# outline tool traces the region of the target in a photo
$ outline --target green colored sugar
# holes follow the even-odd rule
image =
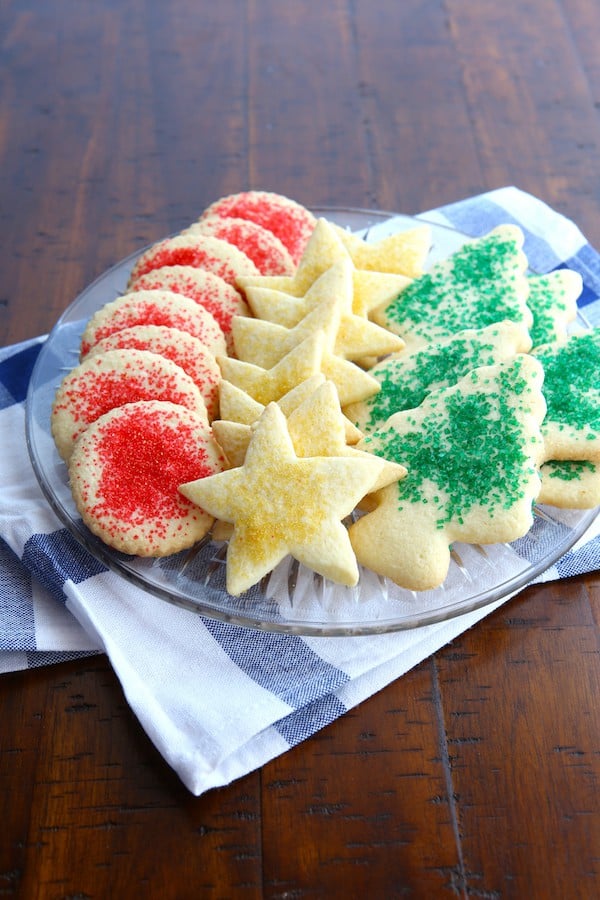
[[[396,412],[417,407],[432,390],[453,385],[472,368],[483,365],[490,365],[497,361],[495,346],[489,342],[479,341],[471,335],[467,338],[459,336],[444,344],[436,343],[410,356],[410,363],[401,357],[388,359],[373,369],[372,373],[381,384],[381,390],[366,401],[369,417],[365,430],[371,431]]]
[[[556,422],[559,426],[572,428],[576,431],[586,431],[588,438],[596,438],[600,432],[600,328],[596,327],[588,332],[571,336],[567,343],[558,347],[548,347],[538,348],[535,354],[542,363],[545,373],[543,391],[547,406],[546,422]]]
[[[530,331],[533,346],[539,346],[554,341],[556,337],[556,330],[557,314],[563,313],[567,310],[566,291],[556,279],[556,272],[540,276],[533,276],[529,278],[529,290],[528,305],[532,313],[533,321]]]
[[[594,474],[597,470],[595,464],[589,461],[567,460],[568,461],[558,460],[548,461],[544,469],[544,473],[550,478],[566,482],[580,481],[586,473]]]
[[[399,509],[405,509],[407,504],[432,503],[437,507],[436,522],[439,529],[451,521],[462,523],[467,513],[475,507],[482,506],[490,517],[510,508],[525,496],[525,484],[534,469],[528,455],[524,429],[519,411],[523,405],[513,401],[516,396],[525,396],[531,388],[518,359],[487,380],[486,390],[465,391],[464,381],[452,389],[433,392],[423,406],[425,416],[406,414],[406,429],[397,430],[389,425],[365,438],[364,444],[376,454],[407,466],[408,475],[397,484]],[[478,384],[478,374],[474,371],[465,381]]]
[[[492,234],[479,240],[468,243],[447,260],[434,266],[431,271],[414,280],[386,307],[385,316],[391,326],[401,334],[404,330],[428,337],[448,335],[470,328],[480,328],[504,319],[523,321],[525,304],[520,298],[517,285],[521,275],[520,251],[516,241],[504,235]]]

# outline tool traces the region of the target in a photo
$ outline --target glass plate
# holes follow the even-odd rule
[[[32,464],[43,493],[59,518],[81,544],[111,570],[126,580],[169,602],[205,616],[263,630],[311,635],[355,635],[410,629],[455,617],[492,603],[517,591],[555,563],[581,536],[594,519],[595,511],[560,510],[549,507],[536,507],[533,527],[525,538],[511,544],[477,545],[454,544],[448,577],[438,589],[417,593],[403,589],[363,568],[358,585],[349,589],[329,582],[288,557],[256,587],[236,599],[225,592],[225,545],[208,537],[191,550],[162,559],[152,560],[123,556],[105,545],[83,525],[70,494],[66,467],[55,449],[50,430],[51,408],[55,390],[66,373],[78,362],[79,338],[88,319],[100,307],[124,291],[130,271],[140,251],[114,266],[85,289],[60,318],[42,349],[32,375],[27,402],[27,441]],[[373,240],[424,221],[389,213],[355,209],[318,209],[314,211]],[[448,256],[465,242],[465,235],[431,222],[433,241],[429,262]]]

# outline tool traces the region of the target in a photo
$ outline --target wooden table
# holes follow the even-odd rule
[[[412,213],[508,183],[530,191],[577,221],[592,243],[600,247],[600,66],[597,50],[600,4],[583,0],[532,0],[528,4],[439,0],[364,0],[295,4],[266,0],[77,3],[72,0],[4,0],[0,8],[1,60],[0,121],[1,237],[0,339],[3,345],[44,333],[85,284],[128,253],[186,225],[215,197],[250,187],[282,192],[308,205],[375,207]],[[190,795],[155,750],[129,709],[106,657],[99,657],[0,677],[0,896],[29,898],[211,898],[392,897],[589,898],[600,896],[600,835],[597,779],[600,767],[598,618],[600,614],[599,573],[530,589],[377,695],[263,769],[197,799]]]

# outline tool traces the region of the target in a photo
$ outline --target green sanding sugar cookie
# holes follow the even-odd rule
[[[600,465],[588,460],[551,460],[541,466],[540,473],[542,481],[541,489],[538,499],[540,503],[571,509],[591,509],[600,504]]]
[[[526,274],[527,260],[522,250],[523,234],[517,226],[501,225],[484,237],[469,241],[447,259],[435,264],[430,271],[412,281],[392,302],[381,306],[372,313],[374,321],[401,336],[410,350],[434,340],[442,339],[465,329],[480,328],[506,319],[521,323],[528,327],[532,324],[532,315],[527,303],[529,288]]]
[[[465,330],[449,338],[434,342],[411,353],[404,351],[387,358],[371,368],[369,372],[381,385],[380,391],[361,401],[345,408],[346,415],[363,433],[369,433],[381,427],[386,420],[396,412],[417,407],[431,391],[453,385],[473,368],[492,365],[520,353],[530,351],[531,341],[527,329],[522,325],[506,321],[481,329]]]
[[[594,461],[600,460],[600,326],[587,331],[571,335],[563,345],[544,345],[533,350],[535,357],[542,363],[545,373],[543,391],[547,406],[547,413],[542,427],[547,459],[567,460],[588,459]]]
[[[359,562],[408,589],[421,590],[439,586],[447,575],[451,542],[488,543],[514,540],[527,532],[532,522],[532,507],[540,488],[538,469],[544,450],[540,429],[545,407],[541,390],[543,368],[531,355],[522,354],[509,361],[472,370],[453,387],[432,392],[418,408],[393,415],[381,429],[362,439],[356,446],[407,466],[406,478],[374,494],[374,507],[350,527],[350,536]]]
[[[575,319],[577,311],[577,300],[582,290],[582,279],[578,272],[567,269],[559,269],[543,275],[534,275],[529,278],[529,294],[527,303],[533,315],[533,323],[530,329],[533,347],[549,343],[562,342],[567,338],[567,325]]]

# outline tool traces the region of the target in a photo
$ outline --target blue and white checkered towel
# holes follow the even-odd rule
[[[202,618],[168,604],[123,581],[88,555],[54,516],[40,491],[28,460],[24,431],[24,404],[29,376],[43,338],[0,350],[0,431],[3,446],[0,461],[0,673],[98,652],[107,653],[133,709],[152,741],[194,795],[226,783],[256,768],[312,734],[402,674],[468,628],[500,604],[455,619],[406,632],[358,637],[304,637],[258,632]],[[573,224],[531,196],[513,188],[506,188],[422,214],[476,237],[502,222],[515,222],[526,232],[526,251],[533,268],[541,273],[565,264],[581,272],[586,286],[581,299],[588,321],[600,324],[600,258]],[[550,580],[600,568],[600,530],[597,523],[542,580]]]

